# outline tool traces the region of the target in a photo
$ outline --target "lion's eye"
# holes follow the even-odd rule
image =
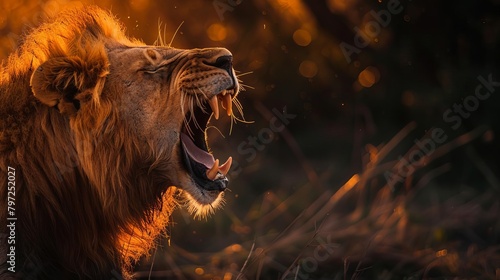
[[[158,72],[164,69],[166,67],[164,66],[160,66],[158,67],[150,67],[139,69],[139,72],[145,72],[143,73],[153,74]]]
[[[142,72],[146,73],[153,74],[157,72],[158,72],[159,68],[153,68],[149,67],[147,68],[142,68],[138,70],[138,72]]]

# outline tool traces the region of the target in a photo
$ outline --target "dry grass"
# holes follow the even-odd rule
[[[476,157],[470,156],[471,164],[481,170],[490,186],[479,189],[474,186],[443,186],[435,182],[437,177],[449,174],[453,168],[453,163],[445,161],[439,162],[441,157],[454,152],[467,153],[467,144],[479,138],[488,130],[482,127],[446,142],[424,158],[425,165],[396,186],[388,185],[383,175],[388,170],[394,170],[402,162],[388,159],[392,152],[408,135],[415,125],[410,124],[383,147],[369,147],[365,171],[356,175],[335,191],[322,185],[329,175],[320,173],[316,184],[307,184],[296,190],[289,197],[281,198],[275,193],[269,193],[251,209],[259,208],[258,217],[243,222],[234,218],[234,224],[251,228],[255,238],[236,244],[228,244],[224,250],[208,253],[190,253],[174,245],[170,246],[163,262],[167,268],[160,269],[161,265],[150,271],[140,271],[135,275],[141,279],[252,279],[500,279],[500,207],[498,178]]]

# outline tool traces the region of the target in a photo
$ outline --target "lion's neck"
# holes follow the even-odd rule
[[[18,240],[25,258],[35,261],[35,265],[44,268],[55,265],[63,270],[83,271],[105,273],[123,267],[129,267],[153,246],[155,238],[163,232],[167,225],[169,216],[175,207],[174,196],[175,189],[167,190],[163,197],[153,193],[144,198],[123,189],[119,197],[109,194],[109,200],[105,202],[102,198],[101,188],[93,183],[84,172],[75,148],[67,143],[74,143],[73,135],[66,131],[71,131],[68,120],[50,108],[39,108],[38,114],[44,115],[39,124],[31,123],[31,131],[33,136],[20,139],[18,144],[22,149],[14,148],[8,157],[7,162],[18,170],[18,211],[19,215]],[[93,275],[93,279],[100,279],[102,275]],[[145,221],[143,213],[149,213]],[[39,227],[45,227],[44,231],[39,231]],[[60,260],[59,256],[67,256]],[[133,182],[138,178],[128,180]]]

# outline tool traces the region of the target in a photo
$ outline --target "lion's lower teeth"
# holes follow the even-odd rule
[[[232,157],[229,157],[225,163],[219,167],[219,170],[224,176],[227,175],[228,172],[231,166],[232,162]]]
[[[220,160],[216,159],[213,166],[209,169],[207,169],[206,174],[207,178],[212,181],[216,179],[219,171],[223,176],[227,175],[232,163],[232,157],[229,157],[225,163],[223,165],[219,166],[219,161]]]
[[[206,171],[206,175],[208,179],[213,180],[215,180],[219,167],[219,161],[220,160],[216,159],[213,166],[209,169]]]

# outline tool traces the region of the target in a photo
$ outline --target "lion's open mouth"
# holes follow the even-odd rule
[[[214,191],[218,192],[223,191],[227,188],[228,180],[226,176],[231,166],[232,159],[230,156],[224,164],[219,165],[219,160],[215,158],[210,152],[206,140],[206,130],[209,120],[212,115],[218,120],[219,114],[219,101],[221,101],[223,107],[229,116],[232,114],[232,97],[235,91],[234,89],[227,89],[218,94],[213,96],[201,106],[193,106],[191,110],[193,110],[186,115],[187,121],[182,127],[180,137],[184,163],[186,168],[197,187],[209,191]]]

